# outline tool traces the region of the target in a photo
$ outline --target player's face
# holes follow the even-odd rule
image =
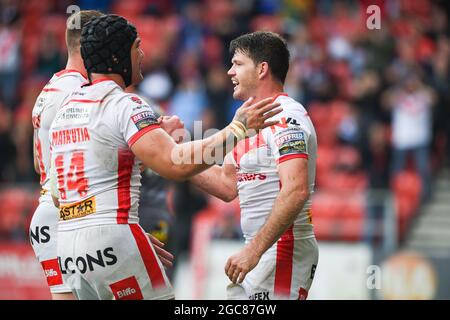
[[[144,57],[144,54],[140,46],[141,41],[139,37],[137,37],[133,44],[131,49],[132,71],[132,84],[135,85],[139,84],[143,79],[143,76],[141,70],[141,64]]]
[[[232,59],[232,65],[227,74],[229,75],[234,86],[233,97],[234,99],[243,101],[248,99],[252,94],[255,90],[257,85],[257,69],[255,64],[251,58],[245,54],[239,51],[236,51]]]

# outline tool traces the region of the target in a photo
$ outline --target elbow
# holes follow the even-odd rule
[[[60,208],[58,207],[60,206],[59,199],[52,195],[52,197],[53,203],[56,208]]]
[[[309,198],[310,197],[310,193],[308,189],[307,189],[303,191],[302,191],[299,196],[299,197],[302,202],[306,202]]]
[[[228,203],[232,201],[237,197],[237,193],[233,192],[228,192],[226,193],[225,193],[220,197],[223,201]]]
[[[291,193],[291,199],[292,203],[294,203],[296,207],[301,208],[302,208],[305,203],[309,198],[310,197],[310,193],[308,189],[302,189],[298,190],[293,190]]]
[[[172,166],[171,170],[168,170],[167,174],[163,176],[165,177],[164,178],[177,182],[183,182],[187,180],[193,176],[194,174],[190,172],[187,170],[183,170],[183,168],[181,167],[176,166]]]

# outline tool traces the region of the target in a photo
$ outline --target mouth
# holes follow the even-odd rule
[[[233,89],[236,90],[239,84],[239,82],[235,79],[233,79],[231,80],[233,85]]]

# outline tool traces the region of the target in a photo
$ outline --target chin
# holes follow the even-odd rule
[[[236,91],[234,92],[233,93],[233,98],[236,100],[245,101],[246,99],[244,93],[243,95],[240,91]]]

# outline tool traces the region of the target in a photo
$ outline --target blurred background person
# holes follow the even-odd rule
[[[450,175],[450,4],[444,0],[358,0],[244,1],[222,0],[181,1],[143,0],[102,0],[90,1],[30,0],[26,1],[0,0],[0,228],[1,232],[0,257],[14,257],[33,271],[27,259],[27,232],[31,215],[37,204],[38,176],[32,172],[31,122],[27,119],[34,101],[34,87],[43,87],[41,75],[56,67],[58,57],[66,58],[64,35],[67,6],[74,4],[83,9],[96,9],[125,16],[137,26],[146,56],[142,66],[144,78],[138,90],[161,106],[165,114],[179,114],[188,128],[194,120],[202,120],[202,131],[211,127],[221,129],[238,106],[231,100],[232,85],[222,71],[230,68],[227,50],[230,40],[243,33],[259,30],[276,31],[286,38],[291,52],[291,69],[286,80],[286,93],[308,107],[308,112],[316,127],[319,144],[313,218],[317,239],[325,262],[327,250],[342,257],[342,265],[332,259],[335,275],[326,261],[318,271],[310,298],[387,298],[384,294],[374,295],[355,276],[364,251],[368,265],[381,265],[386,257],[403,249],[416,249],[425,254],[437,253],[427,260],[439,270],[450,262],[438,257],[439,250],[448,252],[446,226],[450,204],[448,198]],[[212,297],[216,291],[207,289],[216,259],[213,241],[203,238],[204,234],[222,234],[213,230],[223,223],[231,230],[231,221],[221,217],[220,212],[232,211],[238,218],[240,210],[214,201],[187,183],[169,186],[166,200],[174,222],[173,231],[184,251],[173,270],[185,283],[190,276],[196,285],[177,297]],[[411,134],[426,133],[417,139],[427,146],[428,153],[422,153],[421,170],[411,151],[397,146],[394,131],[405,112],[396,105],[385,105],[387,92],[396,92],[412,101],[413,109],[429,120]],[[22,280],[0,274],[0,297],[11,297],[14,291],[22,298],[45,297],[37,285],[35,289],[16,287]],[[368,5],[376,5],[380,7],[381,29],[367,30]],[[443,287],[450,286],[450,275],[440,274],[434,297],[450,298]],[[333,281],[319,282],[325,276],[355,284],[336,292],[331,288]],[[420,77],[413,91],[406,91],[405,73],[409,70]],[[393,157],[396,150],[408,155],[403,165]],[[426,103],[424,92],[432,92],[432,103]],[[423,286],[428,281],[421,281],[419,296],[426,296]],[[400,285],[407,292],[413,292],[406,282]],[[45,41],[49,44],[48,52],[38,44]],[[383,196],[379,199],[370,197],[376,190]],[[422,195],[429,194],[427,203],[421,203]],[[15,246],[11,252],[8,245],[14,240]],[[410,143],[414,149],[420,145],[414,141]],[[214,261],[202,258],[215,256]]]

